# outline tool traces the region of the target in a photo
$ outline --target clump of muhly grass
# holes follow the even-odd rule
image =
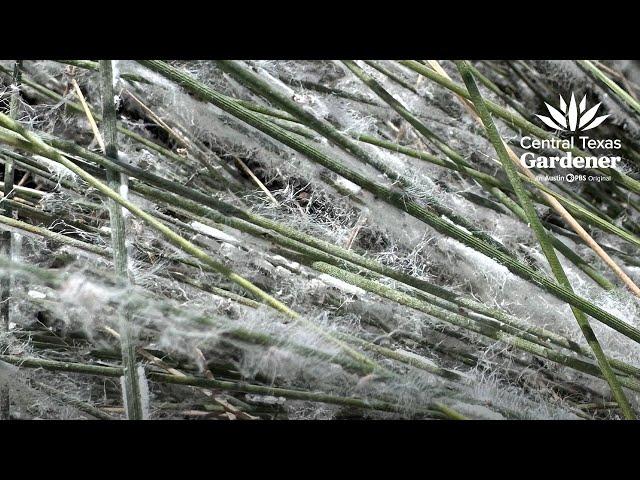
[[[343,175],[325,167],[226,111],[191,95],[173,81],[135,62],[116,62],[116,88],[132,91],[156,117],[122,93],[117,104],[119,125],[152,143],[143,145],[134,136],[120,132],[118,160],[246,212],[237,217],[251,224],[258,217],[288,228],[288,244],[236,224],[215,223],[195,212],[130,189],[129,198],[192,244],[301,315],[300,320],[288,322],[222,273],[211,271],[134,216],[126,215],[126,248],[132,287],[121,286],[110,271],[110,222],[101,193],[40,152],[27,157],[53,180],[46,183],[34,172],[30,185],[45,193],[41,200],[22,199],[49,216],[47,222],[19,214],[19,218],[105,250],[105,256],[30,235],[23,244],[21,262],[41,267],[59,277],[58,285],[15,277],[10,338],[21,332],[35,332],[16,353],[47,359],[118,365],[117,315],[128,311],[141,369],[142,398],[152,415],[169,390],[202,402],[202,385],[161,387],[155,383],[158,373],[244,382],[231,398],[256,402],[290,418],[409,418],[442,415],[446,407],[471,418],[574,418],[575,402],[589,403],[595,386],[606,396],[602,381],[549,361],[538,366],[535,355],[522,354],[519,364],[511,359],[520,352],[470,329],[452,326],[425,313],[316,270],[314,261],[329,262],[418,299],[420,291],[395,278],[377,276],[361,265],[369,261],[443,290],[436,291],[453,304],[444,306],[467,319],[469,301],[484,305],[483,315],[495,311],[512,314],[530,329],[545,328],[583,345],[567,304],[523,279],[485,255],[438,230]],[[463,172],[360,142],[364,153],[380,163],[377,168],[339,147],[309,125],[293,122],[291,113],[278,111],[280,126],[353,171],[426,208],[448,207],[450,214],[438,214],[452,226],[465,219],[481,234],[501,242],[520,262],[530,264],[548,277],[550,271],[529,226],[504,210],[500,214],[479,200],[495,200],[483,184]],[[274,89],[293,99],[303,109],[347,136],[367,134],[451,161],[443,151],[412,127],[339,62],[241,62]],[[358,63],[360,67],[474,168],[503,179],[491,143],[451,92],[395,62]],[[26,85],[19,120],[30,129],[67,139],[98,152],[84,114],[69,114],[63,102],[41,97]],[[202,83],[257,110],[274,112],[280,108],[210,62],[176,62],[172,64]],[[637,300],[625,293],[606,292],[566,259],[560,259],[577,294],[636,328]],[[25,62],[25,77],[71,101],[64,67],[56,62]],[[608,356],[634,365],[636,343],[595,321],[591,322]],[[504,76],[481,62],[474,65],[501,87],[511,86],[520,105],[535,109],[538,101],[518,75]],[[82,374],[70,373],[65,387],[85,402],[127,408],[118,397],[117,381],[103,402],[87,394]],[[75,75],[93,108],[99,106],[98,67],[90,64]],[[546,88],[574,85],[575,71],[568,76],[547,68],[551,79]],[[559,401],[558,387],[537,369],[577,390],[569,400]],[[610,246],[632,254],[628,242],[609,233],[599,236]],[[78,411],[49,409],[44,402],[39,417],[73,417]],[[351,356],[345,343],[377,364],[373,372]],[[214,181],[202,158],[215,170],[234,179],[233,183]],[[500,121],[497,126],[504,139],[518,140],[518,133]],[[105,174],[89,159],[73,156],[98,177]],[[323,401],[296,398],[299,391],[327,395]],[[243,392],[244,385],[284,389],[259,393]],[[158,118],[175,131],[187,132],[188,140],[178,140]],[[485,90],[483,96],[500,104],[504,97]],[[588,256],[588,246],[573,243],[578,255]],[[454,66],[444,61],[444,70],[457,79]],[[490,322],[492,317],[469,316],[471,322]],[[638,215],[629,208],[624,218],[635,222]],[[574,194],[587,198],[592,193],[574,189]],[[255,177],[238,167],[240,158]],[[55,373],[40,380],[54,385]],[[344,263],[349,254],[360,263]],[[365,409],[359,399],[373,402]],[[271,194],[258,188],[256,178]],[[527,382],[513,377],[519,371]],[[269,123],[275,118],[260,112]]]

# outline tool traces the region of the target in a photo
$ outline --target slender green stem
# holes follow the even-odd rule
[[[54,60],[60,63],[69,65],[85,69],[95,71],[99,71],[100,66],[99,62],[88,60]],[[150,83],[147,79],[133,74],[123,73],[121,76],[122,78],[132,82]]]
[[[80,241],[65,235],[43,228],[32,225],[13,218],[0,215],[0,224],[25,231],[29,233],[44,237],[71,247],[86,251],[102,257],[106,257],[110,255],[110,251],[102,246],[92,244]]]
[[[6,199],[10,198],[14,192],[14,163],[11,159],[7,159],[4,164],[3,198]],[[0,308],[3,319],[2,322],[2,327],[8,330],[9,318],[9,314],[10,278],[3,278],[2,283],[2,305]],[[21,66],[20,62],[16,62],[13,80],[15,90],[11,93],[9,117],[15,118],[18,103]],[[11,232],[3,232],[1,240],[1,254],[11,256]],[[5,215],[10,217],[14,214],[11,205],[7,203],[3,203],[3,210]]]
[[[574,252],[571,248],[566,245],[557,237],[548,233],[549,238],[554,247],[570,261],[606,290],[611,290],[615,288],[615,285],[605,278],[600,272]],[[488,190],[498,199],[524,223],[529,225],[530,223],[525,212],[520,205],[499,189],[491,186]]]
[[[477,68],[470,64],[469,66],[472,70],[476,78],[484,85],[497,95],[510,106],[522,116],[527,119],[527,115],[524,110],[522,106],[517,103],[512,97],[508,95],[497,85],[478,70]]]
[[[146,374],[150,380],[161,383],[190,386],[271,396],[282,397],[292,400],[297,400],[324,403],[362,409],[404,413],[410,410],[416,414],[441,417],[443,414],[448,418],[462,419],[461,415],[441,404],[434,402],[426,408],[411,409],[388,402],[375,399],[364,399],[353,397],[342,397],[323,393],[264,386],[241,382],[218,380],[200,377],[174,375],[150,371]],[[112,377],[119,377],[123,375],[123,369],[119,367],[112,367],[41,359],[6,355],[0,355],[0,360],[24,368],[41,368],[52,371],[60,371],[92,375]],[[445,415],[444,410],[450,413]]]
[[[569,291],[573,291],[567,276],[558,259],[551,241],[538,217],[532,202],[529,198],[519,177],[515,166],[509,157],[504,144],[476,84],[467,62],[460,61],[456,63],[467,89],[491,141],[505,170],[527,218],[539,242],[544,254],[548,261],[554,275],[559,283]],[[636,416],[621,387],[619,382],[608,361],[596,336],[591,327],[585,314],[573,306],[572,311],[587,342],[593,351],[603,375],[607,381],[626,418],[635,420]]]
[[[0,281],[0,325],[0,333],[9,332],[11,292],[12,280],[11,275],[5,275]],[[15,61],[12,83],[13,90],[10,99],[9,115],[13,120],[17,116],[20,97],[20,90],[22,70],[22,60]],[[14,193],[14,163],[11,159],[7,159],[4,165],[3,200],[9,199]],[[0,387],[0,419],[10,419],[10,400],[8,387]],[[5,255],[10,259],[12,256],[12,235],[10,231],[5,231],[1,233],[0,242],[0,255]],[[5,201],[3,205],[4,216],[13,217],[13,209],[11,204]]]
[[[304,80],[290,80],[288,83],[301,86],[306,89],[329,95],[332,95],[372,106],[380,106],[376,101],[362,95],[345,91],[313,82]]]
[[[358,78],[366,85],[398,114],[418,131],[422,135],[436,146],[441,151],[450,158],[457,164],[467,166],[469,166],[462,156],[449,147],[441,138],[430,129],[416,116],[412,113],[394,97],[381,85],[365,72],[354,61],[343,61],[342,63]]]
[[[86,402],[82,401],[55,388],[49,386],[41,382],[31,380],[30,383],[36,390],[39,390],[54,398],[79,410],[88,414],[96,419],[105,420],[115,420],[114,417],[95,407]]]
[[[377,70],[384,75],[399,85],[415,94],[419,94],[415,87],[408,82],[400,76],[392,72],[380,63],[375,61],[367,61],[363,61],[369,66]]]
[[[127,418],[131,420],[142,420],[146,417],[141,392],[141,382],[136,361],[136,341],[131,324],[132,320],[130,312],[126,310],[119,312],[119,324],[121,351],[124,371],[123,384],[123,396],[127,411]],[[117,124],[114,96],[112,60],[100,60],[100,81],[102,100],[103,133],[106,156],[113,159],[118,157]],[[113,199],[108,199],[113,258],[116,275],[122,283],[130,287],[130,280],[128,272],[128,257],[127,253],[125,223],[122,206]],[[120,172],[107,168],[107,185],[113,191],[120,191],[122,186]]]
[[[640,103],[605,74],[595,65],[590,60],[578,60],[577,63],[585,69],[592,73],[597,79],[601,81],[615,94],[636,111],[636,113],[640,114]]]

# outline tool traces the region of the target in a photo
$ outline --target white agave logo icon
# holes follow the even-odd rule
[[[589,130],[598,126],[609,116],[608,114],[594,118],[601,104],[601,102],[586,111],[586,94],[581,100],[579,106],[577,104],[573,92],[568,106],[560,94],[560,111],[545,102],[545,104],[552,118],[541,115],[535,115],[539,118],[548,126],[554,129],[564,131],[568,130],[573,132]]]

